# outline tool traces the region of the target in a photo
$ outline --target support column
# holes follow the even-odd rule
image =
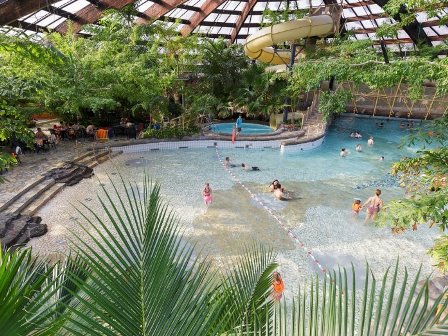
[[[288,68],[288,72],[291,73],[292,73],[293,66],[295,61],[296,46],[293,42],[291,45],[291,51],[290,62]],[[283,123],[286,123],[288,119],[288,114],[289,110],[291,107],[291,99],[289,96],[285,98],[285,105],[289,105],[290,106],[285,106],[283,112]]]

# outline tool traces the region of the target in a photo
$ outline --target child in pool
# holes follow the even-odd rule
[[[355,216],[357,216],[362,208],[361,201],[360,199],[355,199],[353,204],[352,205],[352,214]]]
[[[236,167],[236,165],[235,164],[231,164],[230,161],[230,157],[226,157],[224,161],[225,166],[229,168],[229,167],[232,168]]]
[[[211,193],[212,195],[212,190],[210,186],[209,187],[209,183],[205,183],[204,190],[203,188],[202,194],[205,205],[207,205],[211,204],[213,199]]]

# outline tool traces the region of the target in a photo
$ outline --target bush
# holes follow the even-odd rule
[[[190,136],[199,133],[200,129],[196,126],[190,126],[185,128],[177,127],[166,128],[158,130],[147,128],[143,133],[143,138],[171,139],[175,138],[180,139],[186,136]]]

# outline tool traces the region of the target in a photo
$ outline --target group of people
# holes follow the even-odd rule
[[[340,155],[341,157],[345,157],[350,154],[350,151],[345,148],[341,148]],[[370,136],[367,142],[368,147],[369,146],[373,146],[374,144],[374,140],[373,136]],[[355,147],[356,152],[362,152],[362,147],[360,143],[357,143]],[[378,159],[381,161],[385,160],[384,159],[384,156],[382,156]],[[360,133],[355,132],[358,134]],[[356,134],[354,133],[353,133],[351,134]],[[352,135],[349,136],[352,137]],[[360,137],[362,137],[361,134]]]
[[[270,191],[273,192],[275,197],[280,200],[290,200],[293,198],[293,194],[291,191],[287,191],[286,189],[282,187],[278,179],[275,179],[269,186]]]
[[[367,206],[365,221],[366,223],[370,220],[374,220],[376,216],[376,214],[380,211],[384,204],[383,200],[380,197],[381,193],[381,189],[376,189],[375,192],[374,196],[368,198],[366,202],[362,205],[361,204],[361,199],[357,198],[355,198],[353,203],[352,206],[352,212],[354,216],[358,216],[360,211]]]

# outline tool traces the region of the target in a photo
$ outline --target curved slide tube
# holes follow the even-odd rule
[[[264,28],[249,36],[246,40],[244,47],[245,53],[249,58],[261,61],[261,62],[276,65],[282,65],[289,64],[290,60],[290,51],[275,51],[272,45],[278,44],[287,41],[293,41],[299,38],[303,38],[316,36],[321,37],[331,34],[335,26],[333,19],[330,15],[323,14],[323,15],[312,16],[297,20],[294,20]]]

